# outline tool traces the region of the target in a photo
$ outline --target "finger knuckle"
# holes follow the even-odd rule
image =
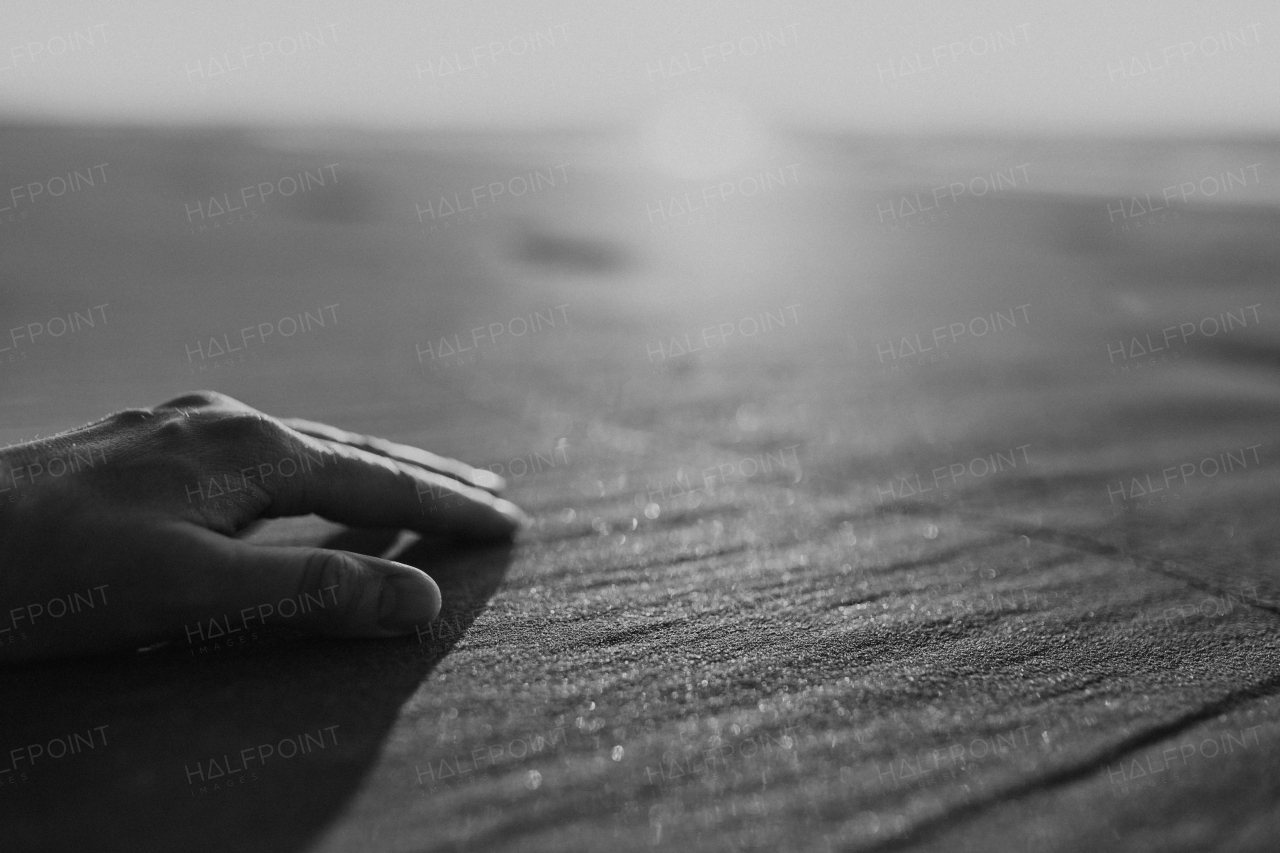
[[[219,392],[208,390],[196,390],[167,401],[161,405],[168,408],[221,406],[240,406],[239,402],[232,398]]]
[[[163,447],[184,447],[190,440],[192,433],[192,425],[187,418],[179,415],[165,418],[156,431],[156,437]]]
[[[111,419],[115,424],[123,426],[135,426],[145,424],[156,416],[151,410],[143,408],[129,408],[117,412],[112,415]]]

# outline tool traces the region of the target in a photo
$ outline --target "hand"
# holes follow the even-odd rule
[[[257,545],[231,537],[257,519],[314,513],[351,526],[408,528],[426,533],[480,540],[510,539],[526,520],[517,506],[494,495],[505,485],[495,474],[413,448],[303,420],[279,421],[221,394],[197,391],[151,409],[131,409],[54,437],[0,451],[0,661],[134,649],[189,632],[211,619],[252,627],[277,621],[316,634],[346,637],[386,637],[404,634],[436,617],[441,605],[439,587],[421,570],[387,560],[342,551]],[[286,598],[298,604],[292,616],[282,613]]]

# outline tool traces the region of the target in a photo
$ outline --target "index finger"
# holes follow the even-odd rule
[[[271,501],[263,515],[270,517],[314,513],[344,524],[363,527],[394,527],[471,539],[508,539],[529,522],[526,515],[513,503],[442,474],[349,445],[298,435],[295,440],[311,453],[300,454],[307,461],[290,477],[264,477],[260,480]]]
[[[505,481],[498,475],[485,469],[477,468],[460,461],[435,454],[420,448],[345,430],[326,424],[298,418],[280,419],[286,426],[305,435],[352,446],[369,452],[412,464],[428,470],[454,478],[464,483],[496,494],[505,488]]]

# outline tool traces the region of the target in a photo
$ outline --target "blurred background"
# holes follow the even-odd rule
[[[1125,323],[1144,331],[1248,306],[1268,273],[1277,178],[1269,167],[1279,60],[1267,41],[1273,14],[1264,3],[1169,10],[1159,4],[993,3],[658,5],[627,13],[593,4],[284,4],[267,9],[224,3],[137,5],[109,12],[68,2],[7,11],[0,98],[4,124],[4,310],[12,325],[4,371],[10,442],[71,422],[195,382],[235,392],[301,393],[302,384],[365,377],[327,403],[365,408],[414,376],[414,394],[471,391],[492,371],[454,370],[482,357],[522,363],[521,345],[587,358],[593,334],[637,377],[743,351],[719,346],[676,364],[647,343],[805,302],[802,330],[733,341],[759,349],[796,344],[851,369],[915,380],[956,367],[938,344],[927,358],[913,336],[1030,303],[1021,326],[987,337],[951,334],[947,347],[972,360],[1011,353],[1078,371],[1126,372],[1152,366],[1127,349],[1123,366],[1104,347]],[[517,341],[510,328],[467,356],[421,355],[424,343],[567,303],[560,330]],[[334,304],[330,329],[286,339],[267,324],[239,354],[214,355],[207,339]],[[1082,331],[1094,340],[1086,356],[1062,360],[1054,347],[1079,345]],[[1266,336],[1260,316],[1231,341]],[[99,311],[96,331],[71,313]]]
[[[6,720],[16,743],[45,737],[55,706],[69,730],[110,718],[120,733],[111,762],[61,766],[49,784],[0,789],[34,810],[15,842],[83,844],[98,823],[120,825],[120,849],[642,849],[879,849],[905,844],[1034,849],[1122,848],[1141,836],[1156,849],[1248,848],[1274,821],[1267,728],[1253,751],[1121,798],[1106,767],[1214,720],[1243,730],[1280,672],[1273,640],[1279,337],[1274,317],[1280,222],[1280,16],[1270,3],[906,2],[821,3],[339,2],[202,3],[28,3],[0,15],[0,441],[22,442],[199,387],[225,392],[274,415],[306,417],[431,448],[501,472],[537,522],[504,576],[465,610],[469,628],[432,652],[426,670],[327,646],[262,662],[235,651],[130,668],[124,700],[100,668],[23,676]],[[355,744],[313,781],[304,766],[211,806],[176,769],[207,755],[342,719]],[[552,759],[491,764],[466,789],[423,783],[422,766],[567,725],[570,739]],[[669,756],[730,741],[765,731],[782,750],[672,783]],[[960,764],[917,785],[869,769],[963,742]],[[1250,587],[1250,607],[1170,623],[1152,647],[1152,613]],[[1020,753],[979,758],[969,744],[1031,726]],[[68,789],[89,817],[63,820]],[[372,710],[344,686],[364,677]]]

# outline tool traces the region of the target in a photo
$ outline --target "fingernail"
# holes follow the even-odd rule
[[[499,492],[505,489],[506,485],[505,480],[495,473],[484,469],[473,469],[471,476],[472,482],[479,487],[494,492]]]
[[[533,526],[532,518],[525,513],[520,507],[509,501],[500,498],[495,501],[495,506],[502,515],[512,526],[512,534]]]
[[[416,626],[433,621],[438,613],[439,601],[429,580],[400,575],[389,575],[383,579],[379,602],[378,625],[386,631],[404,632],[414,630]]]
[[[519,506],[505,499],[498,498],[495,503],[503,512],[523,527],[531,526],[532,520]]]

